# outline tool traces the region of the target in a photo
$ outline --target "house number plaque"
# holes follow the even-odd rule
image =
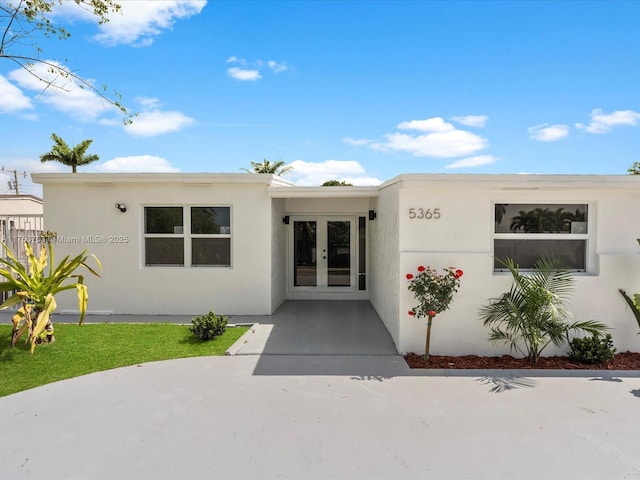
[[[432,208],[434,209],[429,208],[425,209],[423,208],[409,208],[409,219],[416,219],[437,220],[441,218],[441,213],[440,208]]]

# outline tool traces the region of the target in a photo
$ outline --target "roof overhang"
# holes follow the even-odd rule
[[[268,186],[277,186],[284,187],[296,185],[275,175],[267,174],[233,173],[33,173],[32,178],[35,183],[44,184],[56,184],[60,183],[73,184],[103,184],[146,183],[176,183],[205,185],[210,184],[260,184]]]
[[[268,188],[268,195],[273,198],[365,198],[378,197],[379,193],[379,187],[343,187],[339,186],[315,187],[290,186],[286,187],[272,187]]]

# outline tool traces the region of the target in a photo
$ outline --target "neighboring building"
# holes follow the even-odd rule
[[[478,318],[479,308],[511,287],[511,278],[493,258],[509,256],[527,268],[541,252],[555,252],[575,271],[576,287],[571,308],[577,320],[595,319],[610,325],[618,350],[640,351],[636,322],[617,289],[640,293],[640,215],[640,177],[576,175],[401,175],[377,187],[300,187],[272,175],[175,173],[124,174],[33,174],[34,181],[44,186],[46,228],[58,232],[58,253],[76,253],[87,247],[103,262],[102,279],[86,276],[90,294],[89,311],[104,313],[200,315],[212,309],[223,314],[270,315],[285,299],[369,300],[388,329],[399,351],[424,351],[424,321],[406,314],[416,301],[407,289],[406,273],[415,273],[418,264],[441,269],[452,265],[466,272],[450,310],[435,317],[432,354],[507,354],[508,348],[487,342],[487,331]],[[72,294],[59,300],[61,310],[78,309]]]
[[[43,228],[43,203],[42,199],[32,195],[27,195],[20,194],[16,195],[0,195],[0,242],[7,245],[17,256],[23,257],[24,253],[24,242],[29,241],[33,243],[37,243]],[[0,254],[4,256],[4,250]]]

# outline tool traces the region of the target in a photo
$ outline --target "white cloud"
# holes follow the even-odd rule
[[[91,169],[98,172],[107,172],[111,173],[120,172],[177,172],[180,170],[172,166],[169,161],[161,157],[146,155],[137,156],[118,157],[95,166]]]
[[[230,56],[226,61],[226,63],[237,63],[242,65],[246,65],[246,60],[244,59],[239,58],[235,56]]]
[[[92,121],[103,115],[120,115],[120,111],[115,107],[107,102],[91,89],[87,87],[83,88],[72,78],[68,78],[50,71],[50,67],[40,62],[28,67],[33,74],[21,68],[9,72],[9,78],[14,81],[22,88],[39,92],[38,99],[55,109],[64,112],[80,121]],[[57,62],[49,60],[47,62],[57,68],[64,67]],[[39,80],[36,76],[45,80]],[[50,87],[47,82],[51,83]]]
[[[389,134],[385,135],[386,141],[383,143],[372,144],[372,148],[381,151],[393,151],[406,152],[418,157],[425,157],[446,158],[469,155],[477,152],[488,147],[488,142],[484,138],[466,131],[460,130],[454,130],[449,132],[438,132],[415,136],[399,133]]]
[[[131,135],[141,137],[149,137],[156,136],[178,131],[184,127],[194,123],[196,121],[178,111],[163,111],[156,109],[139,113],[134,119],[132,123],[122,126],[124,130]]]
[[[289,70],[291,68],[284,62],[279,62],[272,60],[265,62],[259,59],[249,62],[246,59],[235,56],[231,56],[224,62],[239,65],[244,68],[236,67],[227,68],[227,75],[230,77],[240,81],[255,81],[263,78],[261,72],[270,71],[276,74]]]
[[[302,160],[297,160],[289,164],[294,168],[287,177],[299,185],[308,186],[319,186],[327,180],[339,180],[359,186],[372,185],[377,185],[382,183],[379,179],[364,175],[365,171],[361,164],[355,161],[328,160],[323,162],[306,162]]]
[[[427,132],[447,132],[455,130],[455,127],[451,124],[446,122],[440,117],[435,117],[423,120],[416,120],[401,122],[397,127],[398,129],[409,130],[415,130]]]
[[[354,146],[363,146],[372,143],[372,141],[368,139],[356,139],[348,137],[346,137],[342,139],[343,142]]]
[[[488,116],[482,115],[469,115],[465,116],[458,116],[451,118],[455,121],[463,125],[473,127],[484,127],[489,120]]]
[[[18,87],[8,81],[4,76],[0,75],[0,112],[6,113],[7,112],[15,112],[27,109],[32,109],[33,107],[31,100],[26,96],[23,93]]]
[[[6,170],[16,170],[18,174],[19,189],[21,194],[29,194],[42,197],[42,185],[34,183],[31,178],[31,173],[50,173],[57,172],[70,173],[72,169],[57,162],[47,162],[43,163],[38,159],[22,157],[0,157],[0,164],[6,168],[5,172],[0,172],[0,193],[15,193],[15,190],[9,190],[7,181],[15,179],[13,172],[9,172]]]
[[[544,142],[556,141],[566,137],[569,135],[569,126],[560,124],[550,125],[545,123],[531,127],[528,130],[531,139]]]
[[[288,66],[283,62],[269,61],[267,63],[268,66],[273,72],[278,73],[288,70]]]
[[[614,127],[622,125],[633,126],[637,125],[640,121],[640,112],[636,112],[632,110],[616,111],[609,114],[603,113],[601,109],[594,109],[591,113],[591,122],[587,125],[580,123],[575,124],[576,127],[589,133],[598,134],[609,133]]]
[[[407,121],[399,123],[397,128],[403,130],[414,130],[420,133],[403,133],[397,132],[384,135],[384,142],[371,142],[367,145],[374,150],[386,152],[392,151],[401,152],[406,152],[418,157],[427,157],[446,158],[471,155],[488,147],[488,141],[483,137],[465,130],[458,129],[450,123],[446,122],[440,117],[427,118],[429,119]],[[358,144],[345,140],[354,145]]]
[[[105,45],[113,46],[123,44],[128,44],[136,46],[148,46],[152,44],[155,38],[165,31],[170,30],[177,21],[199,14],[207,4],[207,0],[164,0],[160,1],[124,1],[118,2],[121,6],[121,12],[109,15],[109,21],[99,26],[100,33],[94,38]],[[71,11],[74,5],[68,5],[67,10]],[[76,12],[81,9],[76,8],[72,10]],[[83,18],[88,18],[85,12]],[[70,4],[73,2],[62,2]]]
[[[491,155],[480,155],[466,158],[452,163],[446,166],[446,168],[453,169],[459,168],[476,167],[485,165],[489,165],[495,163],[496,158]]]
[[[230,77],[240,81],[255,81],[262,78],[258,70],[243,69],[236,67],[231,68],[227,69],[227,73]]]

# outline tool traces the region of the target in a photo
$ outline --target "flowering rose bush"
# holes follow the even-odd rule
[[[445,268],[443,274],[439,274],[437,270],[430,267],[421,266],[417,268],[418,273],[415,276],[410,273],[406,275],[406,279],[409,281],[408,290],[413,292],[419,304],[408,311],[409,315],[419,318],[424,317],[428,317],[427,326],[427,332],[425,350],[425,360],[429,358],[430,335],[432,320],[438,313],[442,313],[449,308],[454,294],[460,288],[460,279],[463,275],[463,271],[454,267]]]

